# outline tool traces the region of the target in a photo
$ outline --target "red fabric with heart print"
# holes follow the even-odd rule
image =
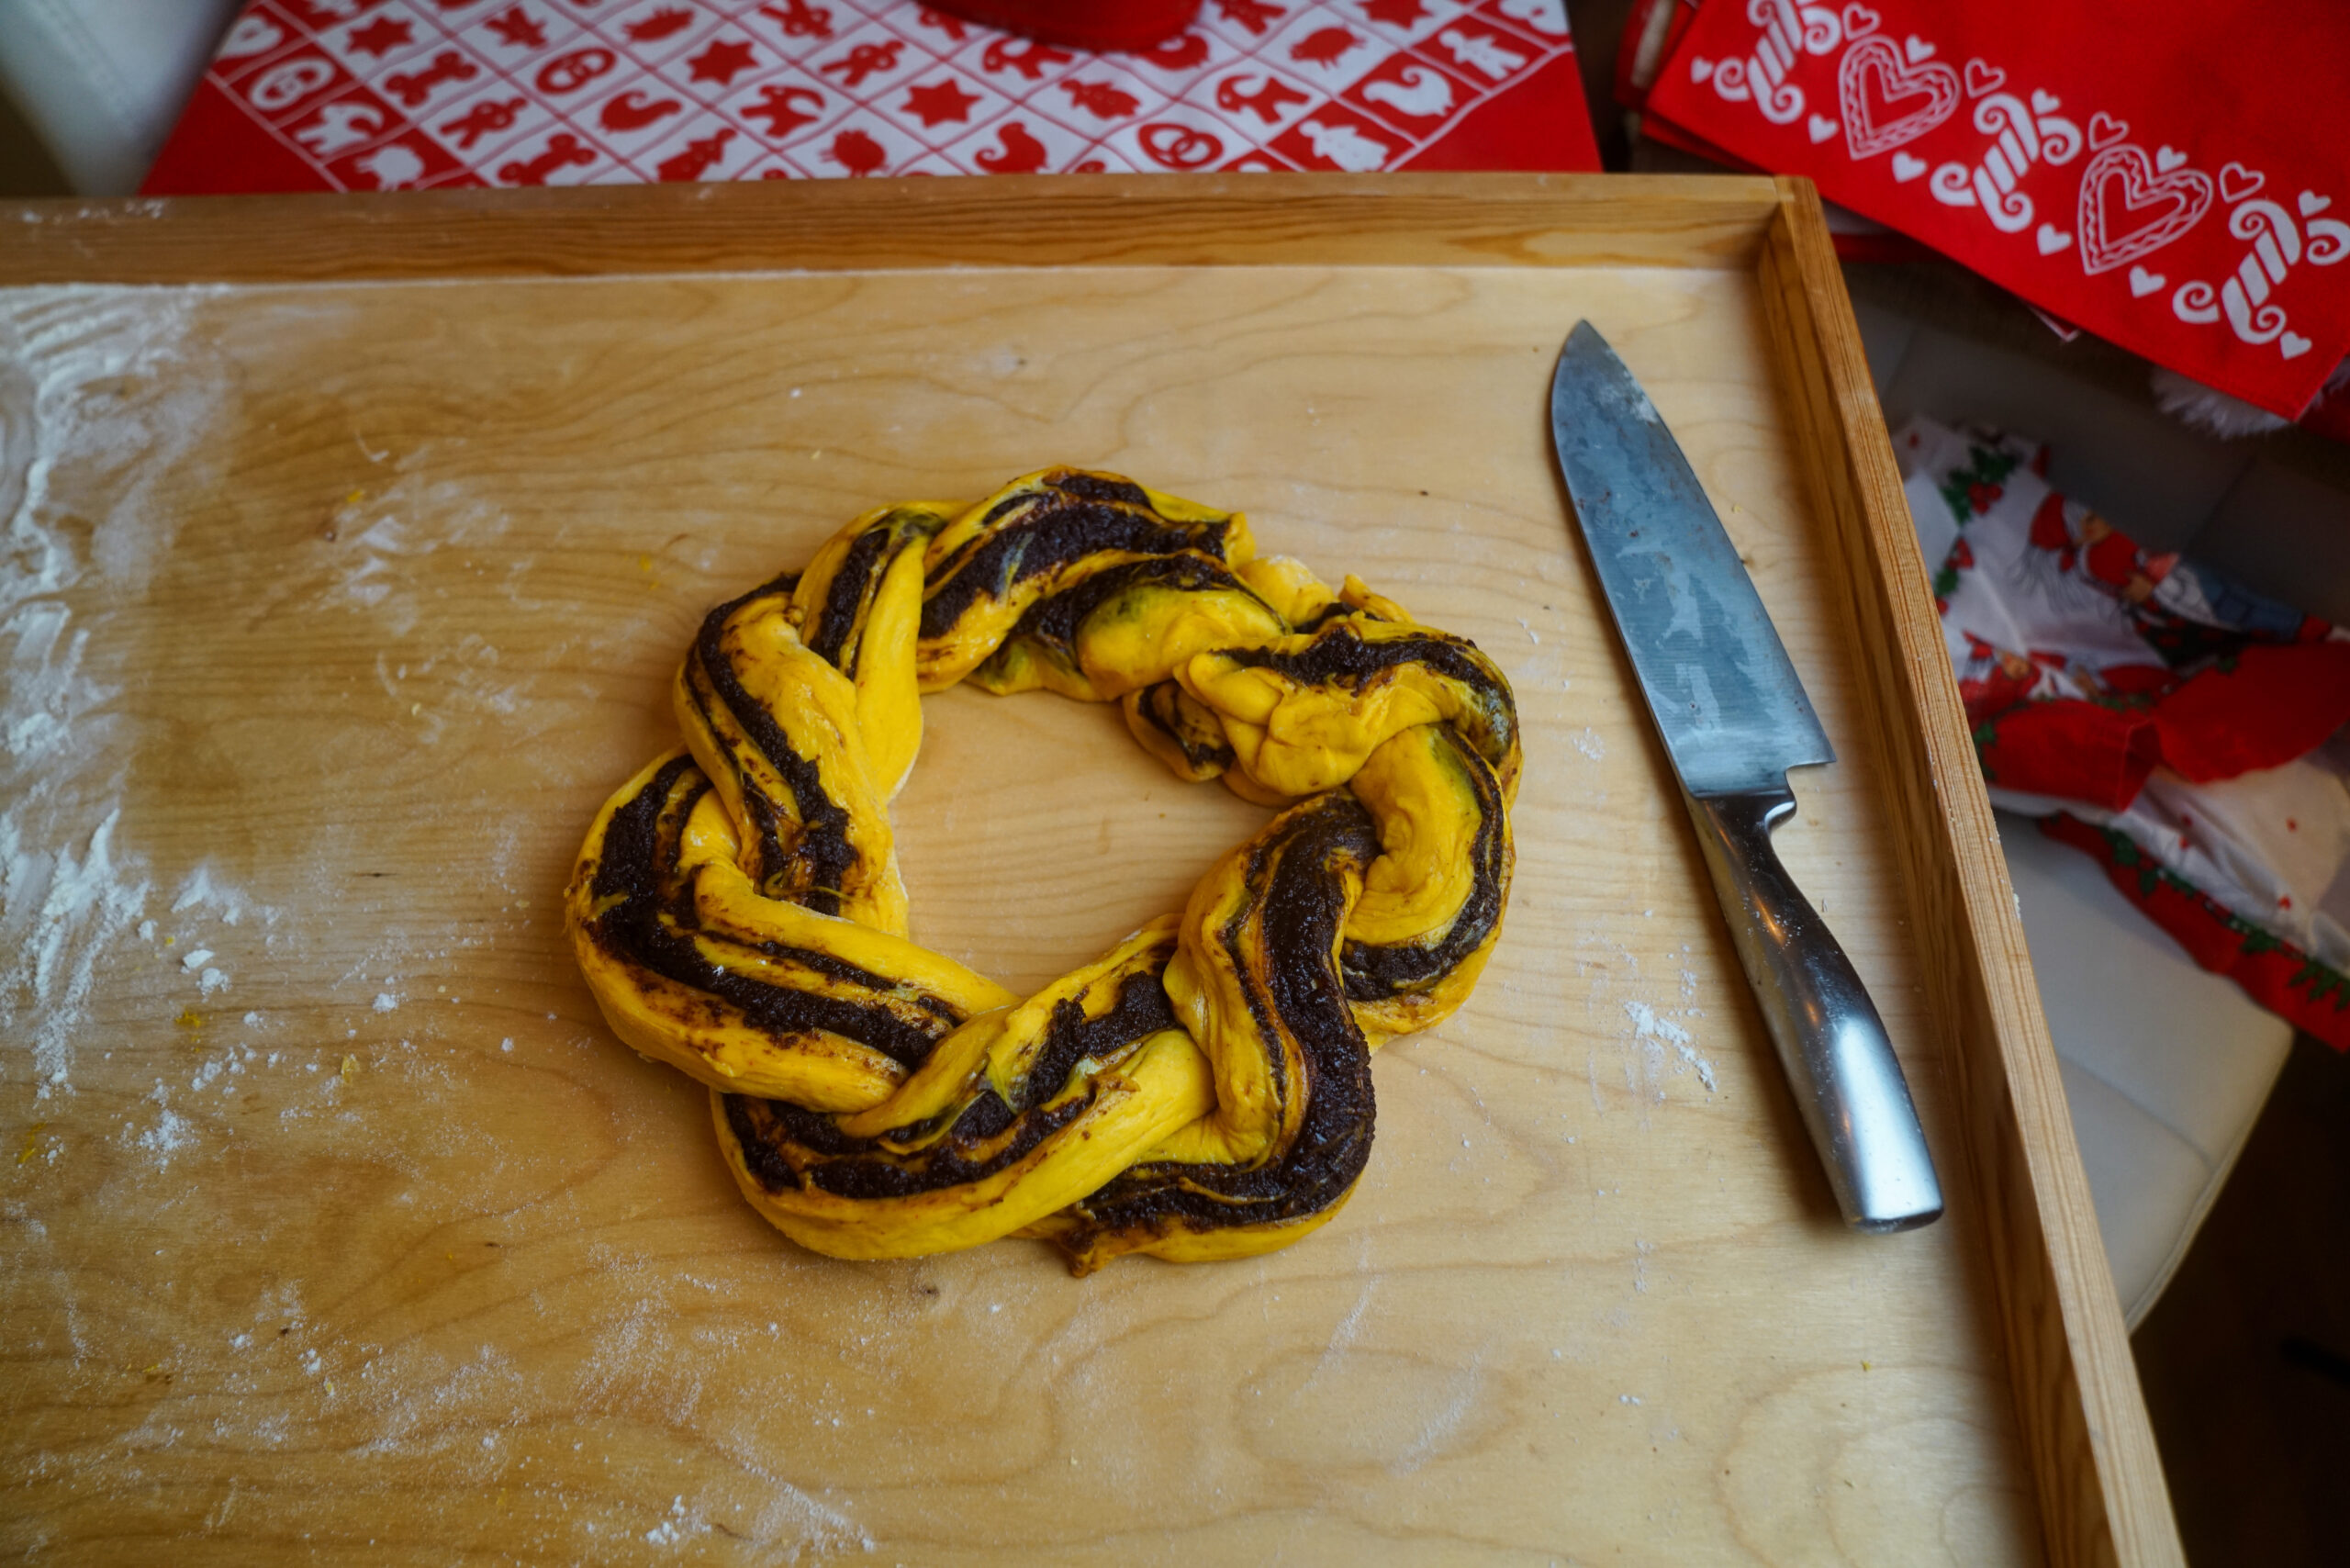
[[[924,174],[1224,170],[1597,169],[1562,0],[1207,0],[1186,29],[1139,53],[1093,54],[1003,32],[909,0],[256,0],[231,28],[143,187],[155,194]]]
[[[2190,10],[2120,13],[2097,0],[1976,0],[1964,7],[1911,0],[1830,5],[1791,0],[1705,0],[1658,73],[1644,110],[1665,129],[1764,168],[1811,176],[1825,196],[1937,248],[2048,311],[2200,381],[2288,418],[2301,414],[2350,346],[2350,8],[2334,0],[2216,0]]]

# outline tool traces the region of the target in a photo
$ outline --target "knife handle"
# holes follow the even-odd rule
[[[1784,790],[1699,799],[1684,793],[1738,954],[1847,1224],[1863,1232],[1885,1233],[1926,1226],[1941,1215],[1943,1204],[1935,1170],[1904,1077],[1881,1019],[1848,958],[1778,860],[1771,843],[1771,828],[1796,810],[1792,792]]]

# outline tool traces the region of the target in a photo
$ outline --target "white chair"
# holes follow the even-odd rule
[[[120,196],[135,191],[174,123],[241,0],[0,0],[0,84],[78,195]]]
[[[2112,886],[2102,866],[2077,849],[2044,836],[2031,819],[2000,812],[1999,829],[2111,1271],[2127,1321],[2133,1330],[2158,1299],[2235,1162],[2290,1052],[2293,1029],[2253,1002],[2232,981],[2202,969]]]

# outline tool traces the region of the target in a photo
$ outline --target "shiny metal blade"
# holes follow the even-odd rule
[[[1685,790],[1699,798],[1780,788],[1789,767],[1831,762],[1835,756],[1752,583],[1685,458],[1649,398],[1600,334],[1586,321],[1574,327],[1558,362],[1550,406],[1555,451],[1594,563],[1653,716]]]

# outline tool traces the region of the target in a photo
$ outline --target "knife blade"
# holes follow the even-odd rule
[[[1595,570],[1677,778],[1742,966],[1846,1222],[1863,1232],[1891,1232],[1930,1223],[1943,1206],[1937,1176],[1908,1087],[1881,1020],[1847,957],[1774,856],[1770,830],[1796,809],[1786,770],[1833,762],[1833,750],[1753,585],[1687,460],[1645,391],[1587,320],[1570,333],[1554,373],[1550,410],[1555,452]]]

